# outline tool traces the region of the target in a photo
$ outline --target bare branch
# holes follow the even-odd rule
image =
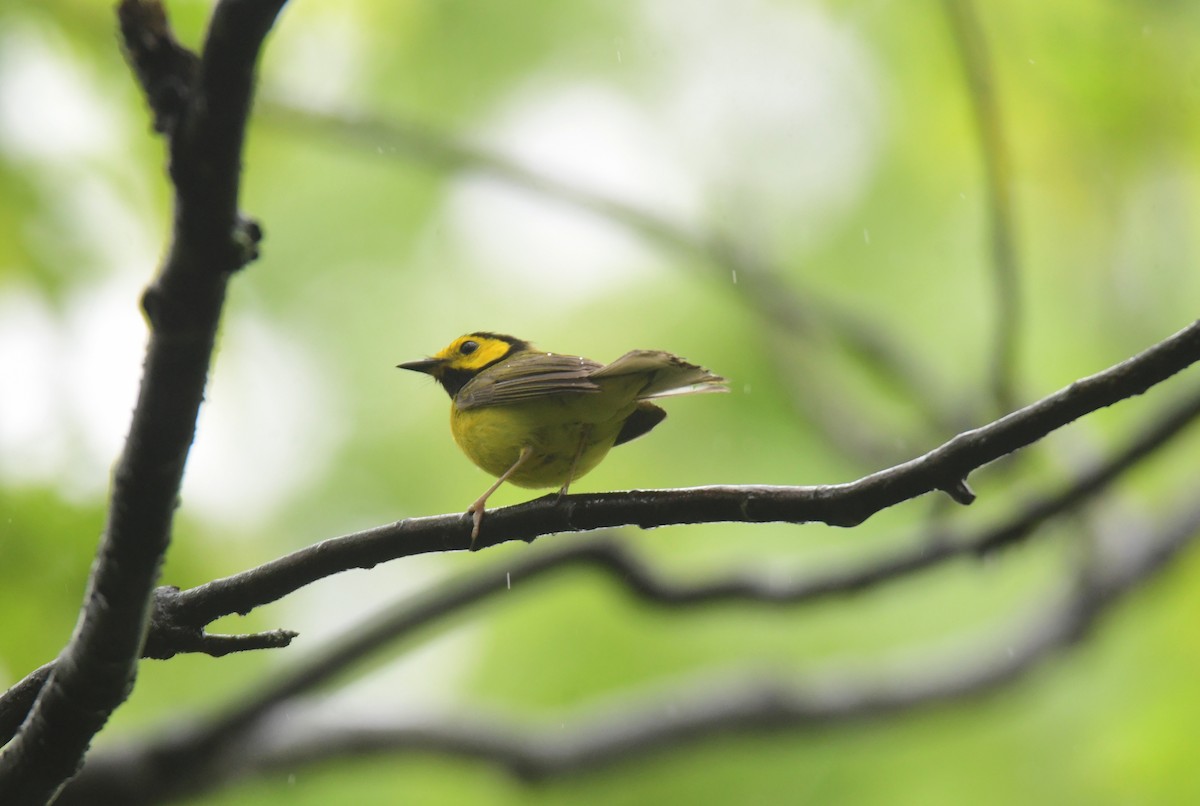
[[[978,131],[985,171],[997,318],[995,325],[991,375],[992,396],[1000,412],[1011,411],[1017,400],[1015,386],[1017,339],[1020,316],[1020,275],[1016,253],[1010,178],[1010,157],[986,38],[973,0],[942,0],[960,58]]]
[[[746,601],[783,605],[857,592],[961,556],[993,551],[1023,538],[1048,519],[1071,510],[1106,488],[1112,481],[1167,443],[1200,415],[1200,395],[1196,395],[1164,417],[1155,417],[1152,426],[1107,462],[1084,474],[1057,494],[1029,503],[1014,517],[966,537],[945,536],[904,553],[878,558],[851,570],[812,577],[777,578],[751,572],[698,583],[676,583],[630,552],[622,542],[608,535],[553,546],[549,550],[525,556],[450,581],[382,613],[243,698],[190,735],[194,746],[183,754],[193,763],[201,753],[231,742],[272,709],[327,682],[376,651],[497,594],[510,594],[515,584],[523,591],[537,578],[581,565],[602,571],[628,593],[649,604],[680,608],[721,602]]]
[[[200,62],[198,56],[179,43],[170,27],[165,10],[160,2],[123,2],[117,7],[118,21],[127,60],[142,88],[153,114],[155,131],[161,134],[171,134],[177,129],[180,121],[187,113],[194,91],[194,85]]]
[[[844,673],[797,682],[780,678],[738,674],[686,683],[673,680],[668,691],[642,692],[578,715],[554,718],[553,727],[513,725],[501,718],[483,719],[478,714],[392,719],[322,721],[305,718],[304,708],[290,708],[273,715],[251,731],[197,757],[191,730],[97,755],[65,794],[64,803],[118,802],[143,805],[219,788],[241,778],[347,757],[412,751],[441,753],[493,762],[530,781],[573,775],[723,734],[802,729],[885,716],[902,710],[983,694],[1024,674],[1053,654],[1075,645],[1122,596],[1157,573],[1200,533],[1200,508],[1191,508],[1158,534],[1140,534],[1127,540],[1122,550],[1100,556],[1062,596],[1033,611],[1039,614],[988,642],[991,649],[964,661],[912,664],[905,674],[847,681]]]
[[[1083,380],[986,426],[960,434],[924,456],[848,483],[813,487],[729,486],[569,495],[560,500],[553,495],[487,513],[477,546],[493,545],[513,539],[531,541],[545,534],[638,525],[644,528],[673,524],[716,522],[818,522],[853,527],[883,509],[936,490],[954,488],[975,469],[1030,444],[1087,413],[1141,393],[1200,359],[1200,326],[1198,322],[1129,360]],[[319,579],[344,570],[369,567],[400,557],[469,547],[470,521],[458,514],[409,519],[325,541],[250,570],[185,591],[180,601],[205,623],[227,613],[245,613]]]
[[[0,695],[0,746],[6,744],[16,733],[28,715],[39,693],[53,670],[55,663],[52,661],[34,670],[16,684]]]
[[[772,584],[744,577],[686,586],[664,580],[608,539],[564,545],[447,584],[383,615],[307,662],[226,710],[225,715],[97,759],[78,780],[77,803],[102,795],[131,803],[149,803],[218,786],[240,776],[349,755],[410,750],[442,752],[494,761],[530,779],[571,774],[615,762],[649,750],[694,741],[716,733],[796,728],[853,718],[873,717],[939,700],[969,695],[1005,683],[1051,653],[1078,641],[1105,607],[1167,562],[1200,529],[1200,509],[1181,517],[1161,538],[1124,541],[1129,545],[1091,565],[1074,593],[1012,639],[994,643],[1006,649],[938,673],[888,684],[830,685],[742,677],[694,687],[679,697],[679,685],[672,685],[672,707],[664,715],[660,696],[638,698],[600,716],[583,716],[568,722],[568,730],[519,729],[502,722],[456,717],[382,724],[340,723],[313,731],[297,730],[296,707],[278,713],[279,706],[325,682],[384,643],[404,637],[516,583],[524,589],[533,578],[578,563],[600,568],[645,600],[672,606],[741,598],[781,603],[852,590],[893,575],[868,569],[858,577]],[[1162,445],[1200,413],[1200,397],[1194,397],[1154,423],[1104,465],[1086,473],[1058,495],[1029,505],[1019,517],[970,538],[955,540],[945,557],[1004,545],[1047,518],[1083,501]]]
[[[578,564],[601,568],[642,599],[670,606],[744,599],[764,602],[795,603],[825,596],[850,593],[940,564],[952,558],[995,551],[1025,537],[1046,520],[1066,512],[1105,489],[1115,479],[1168,442],[1200,414],[1200,396],[1193,396],[1160,416],[1106,462],[1083,474],[1056,494],[1027,503],[1014,517],[970,536],[938,535],[917,545],[869,561],[860,566],[813,577],[766,581],[753,574],[731,576],[706,583],[679,585],[662,578],[615,542],[605,539],[558,545],[553,550],[506,564],[503,573],[493,568],[425,595],[364,628],[316,660],[252,696],[228,713],[232,724],[211,730],[233,730],[276,704],[327,679],[383,641],[389,641],[506,587],[512,581],[528,581],[552,569]],[[281,630],[250,636],[212,636],[203,627],[217,618],[269,603],[308,583],[358,565],[347,562],[367,552],[388,552],[368,565],[414,552],[398,548],[391,534],[405,522],[325,542],[251,570],[185,591],[163,586],[156,591],[154,616],[143,656],[160,657],[195,651],[218,655],[225,652],[286,645],[295,634]],[[46,667],[0,698],[0,714],[11,715],[28,707],[25,684],[40,686]],[[1093,384],[1117,371],[1130,371],[1129,361],[1085,382]],[[456,518],[421,519],[426,523],[454,524]],[[874,477],[842,487],[854,488]],[[781,488],[809,492],[813,488]],[[1034,406],[1045,406],[1056,395]],[[0,731],[0,742],[9,735]]]
[[[152,625],[142,657],[156,659],[168,659],[178,654],[191,653],[205,654],[211,657],[220,657],[239,652],[283,648],[289,646],[298,633],[291,630],[279,629],[247,634],[213,634],[201,632],[189,640],[178,640],[178,636],[171,636],[175,640],[161,641],[155,625]]]
[[[151,618],[142,652],[142,658],[165,659],[184,653],[196,653],[219,657],[238,652],[287,647],[298,634],[294,631],[279,629],[257,633],[233,635],[209,633],[202,628],[185,627],[172,622],[170,617],[165,618],[158,606],[164,593],[179,593],[177,588],[161,587],[156,590],[156,610]],[[31,672],[19,682],[0,695],[0,746],[7,744],[15,735],[30,711],[41,689],[58,663],[52,661]]]
[[[21,729],[0,757],[0,786],[9,804],[45,804],[80,765],[91,740],[132,689],[154,588],[168,543],[181,477],[193,436],[228,277],[252,257],[257,230],[245,227],[237,212],[241,147],[253,84],[254,62],[283,0],[223,0],[214,11],[203,60],[197,66],[172,37],[161,4],[152,0],[123,0],[118,12],[127,52],[154,110],[156,126],[168,134],[177,210],[172,247],[160,274],[142,299],[152,328],[141,387],[126,443],[114,475],[108,518],[77,627]]]

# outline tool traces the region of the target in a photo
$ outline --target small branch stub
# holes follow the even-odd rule
[[[239,252],[239,269],[259,258],[259,246],[264,234],[261,226],[257,220],[240,213],[233,234],[233,241]]]
[[[959,479],[941,489],[957,503],[964,505],[970,505],[975,501],[977,496],[967,483],[965,479]]]

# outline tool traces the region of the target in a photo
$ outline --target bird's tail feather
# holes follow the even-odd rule
[[[648,381],[637,397],[641,400],[686,394],[729,391],[725,379],[669,353],[663,351],[635,350],[624,355],[592,374],[591,378],[613,377],[627,375],[644,375]]]

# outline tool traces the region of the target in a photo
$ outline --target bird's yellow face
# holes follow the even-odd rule
[[[444,370],[478,372],[513,353],[518,345],[523,349],[527,349],[528,345],[514,337],[488,333],[473,333],[459,337],[433,357]]]
[[[461,336],[430,358],[398,365],[403,368],[426,373],[435,378],[452,397],[479,372],[518,352],[533,349],[527,342],[508,335],[489,332],[476,332]]]

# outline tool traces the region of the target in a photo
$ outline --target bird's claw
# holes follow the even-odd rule
[[[471,504],[466,513],[472,517],[472,529],[470,537],[470,550],[475,551],[475,543],[479,535],[484,511],[484,507],[477,504]]]

